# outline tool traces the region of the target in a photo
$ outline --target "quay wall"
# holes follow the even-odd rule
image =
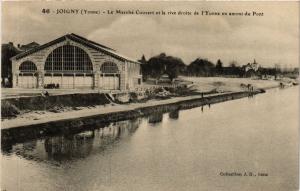
[[[39,111],[54,110],[59,108],[68,107],[72,108],[79,107],[87,107],[97,105],[103,105],[108,104],[111,102],[105,94],[101,93],[91,93],[87,94],[67,94],[63,95],[43,96],[26,97],[14,98],[10,98],[1,100],[1,117],[6,118],[15,117],[19,113],[23,111]]]
[[[120,112],[115,112],[95,115],[93,116],[77,118],[71,120],[69,119],[57,121],[52,121],[47,123],[31,125],[24,126],[16,128],[3,129],[1,130],[2,136],[2,143],[8,141],[18,142],[30,139],[35,139],[40,137],[58,134],[66,134],[76,133],[85,130],[93,129],[108,123],[113,122],[132,119],[139,117],[147,116],[154,113],[161,113],[172,112],[172,111],[188,109],[201,106],[238,99],[246,97],[252,96],[259,93],[264,93],[261,91],[250,92],[236,92],[232,93],[209,96],[210,97],[197,98],[168,104],[164,104],[133,109]]]

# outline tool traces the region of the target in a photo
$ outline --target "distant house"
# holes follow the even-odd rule
[[[132,59],[126,57],[120,54],[116,50],[72,33],[62,36],[43,45],[39,45],[34,42],[18,47],[21,49],[27,49],[27,50],[11,58],[12,62],[13,82],[13,87],[28,88],[56,88],[71,89],[84,88],[110,90],[126,90],[133,89],[142,83],[142,76],[140,72],[140,63]]]
[[[250,70],[253,70],[254,72],[258,72],[257,71],[259,67],[259,66],[255,59],[254,58],[254,62],[253,63],[249,63],[246,65],[245,66],[245,70],[246,72]]]
[[[261,78],[261,79],[266,80],[275,80],[275,75],[270,75],[264,74],[266,75],[262,75]]]
[[[27,51],[34,48],[39,46],[39,44],[35,42],[33,42],[23,45],[18,44],[18,49],[21,51]]]
[[[168,74],[163,74],[160,78],[158,82],[159,83],[171,83],[171,81]]]
[[[253,63],[249,63],[245,65],[242,67],[244,71],[245,75],[245,77],[251,77],[256,76],[259,68],[259,64],[257,63],[255,59],[254,58],[254,62]]]

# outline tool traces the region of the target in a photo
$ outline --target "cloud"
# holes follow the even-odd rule
[[[101,27],[90,34],[89,38],[117,47],[119,51],[129,55],[135,58],[140,58],[143,53],[148,57],[164,52],[168,54],[180,57],[188,64],[197,57],[202,57],[210,59],[216,62],[219,58],[228,63],[232,60],[236,60],[243,64],[251,61],[255,58],[264,65],[274,65],[275,63],[282,62],[297,65],[298,61],[298,51],[299,49],[297,41],[298,37],[294,36],[287,31],[273,29],[274,25],[269,24],[265,25],[255,23],[252,18],[250,23],[245,22],[236,26],[228,19],[216,16],[207,18],[203,17],[196,18],[176,16],[162,17],[156,19],[155,17],[130,15],[120,17],[113,22],[107,27]],[[283,60],[282,56],[287,56]]]
[[[180,57],[188,64],[198,57],[207,58],[215,62],[220,59],[226,64],[233,60],[243,64],[250,62],[255,58],[261,65],[272,66],[276,63],[290,64],[298,67],[299,51],[299,5],[294,3],[256,2],[192,2],[186,3],[178,2],[174,3],[164,2],[138,2],[134,3],[128,2],[91,2],[87,4],[73,3],[72,8],[84,7],[91,9],[100,8],[104,10],[109,9],[130,9],[176,11],[199,11],[206,10],[218,12],[250,12],[255,11],[264,13],[263,17],[202,16],[180,16],[176,15],[162,16],[129,15],[93,16],[52,15],[44,16],[37,14],[45,4],[41,3],[5,3],[9,9],[4,9],[3,39],[27,43],[34,40],[38,42],[47,42],[68,32],[73,32],[116,49],[121,53],[130,57],[138,59],[144,54],[147,58],[164,52],[170,55]],[[50,9],[63,8],[70,6],[64,2],[47,4]]]

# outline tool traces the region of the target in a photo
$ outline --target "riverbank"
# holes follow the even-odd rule
[[[187,77],[181,76],[180,79],[191,82],[193,82],[193,86],[192,87],[195,91],[200,92],[216,91],[217,92],[234,92],[245,91],[245,87],[249,84],[256,89],[267,89],[279,87],[280,83],[280,81],[272,80],[250,79],[252,78],[237,78],[215,77]]]
[[[272,89],[263,94],[259,94],[253,98],[245,98],[216,104],[209,106],[200,107],[161,114],[153,112],[151,115],[118,122],[90,125],[79,130],[62,126],[57,128],[48,134],[43,134],[44,129],[33,128],[27,131],[26,140],[17,139],[10,141],[2,142],[3,173],[7,173],[2,186],[8,190],[16,190],[21,187],[28,191],[34,187],[40,190],[95,190],[99,188],[115,190],[137,190],[145,188],[149,191],[155,190],[184,190],[193,187],[197,189],[205,187],[209,190],[218,190],[222,184],[229,191],[233,184],[224,185],[224,178],[228,178],[236,184],[236,179],[245,180],[245,177],[225,177],[219,175],[222,170],[238,163],[235,172],[243,172],[247,169],[251,169],[255,172],[269,173],[268,177],[254,178],[250,184],[245,189],[252,190],[251,185],[260,185],[261,190],[265,190],[275,184],[267,178],[272,176],[281,181],[275,181],[279,190],[293,189],[293,183],[297,183],[294,169],[297,169],[297,144],[290,144],[298,140],[298,105],[299,87],[281,89]],[[203,180],[210,176],[208,185],[189,177],[190,173]],[[21,128],[13,133],[21,137],[27,128]],[[158,120],[153,120],[153,116],[161,116]],[[21,174],[16,168],[23,169]],[[111,182],[106,178],[113,177]],[[28,135],[36,138],[29,139]],[[177,117],[172,115],[177,112]]]
[[[160,110],[165,106],[172,108],[196,107],[201,105],[214,103],[216,99],[220,102],[232,99],[249,96],[249,85],[254,88],[254,94],[262,92],[265,89],[279,87],[279,82],[275,81],[261,80],[225,78],[216,77],[212,78],[200,78],[185,78],[180,80],[187,80],[193,82],[193,85],[185,90],[177,90],[173,93],[168,91],[172,95],[162,99],[156,99],[158,92],[153,92],[145,101],[137,101],[131,100],[126,104],[118,102],[117,97],[123,94],[116,94],[115,97],[106,93],[91,93],[82,94],[78,93],[72,94],[53,95],[46,97],[39,96],[19,97],[3,99],[1,107],[2,111],[2,130],[15,128],[32,126],[69,121],[73,121],[72,127],[76,121],[96,116],[101,119],[96,120],[103,122],[126,119],[146,114],[148,110],[143,108],[157,108]],[[92,121],[90,124],[97,123]]]
[[[260,91],[256,91],[251,93],[247,92],[222,93],[211,95],[198,95],[183,97],[179,97],[163,100],[154,100],[144,103],[135,103],[120,105],[115,105],[107,107],[101,106],[90,108],[86,108],[76,111],[68,111],[61,113],[47,113],[39,115],[39,117],[34,119],[22,118],[16,118],[2,121],[2,138],[4,139],[12,134],[19,139],[24,135],[29,136],[25,131],[30,131],[32,136],[40,136],[54,133],[60,131],[60,127],[79,130],[88,126],[104,123],[122,120],[130,119],[147,115],[158,112],[168,112],[183,109],[187,109],[231,100],[251,96],[254,94],[263,93]],[[34,134],[32,129],[39,129]]]

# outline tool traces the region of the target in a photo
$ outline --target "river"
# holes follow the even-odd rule
[[[3,143],[1,147],[2,164],[1,169],[2,176],[1,181],[2,189],[8,191],[30,191],[34,190],[45,191],[63,190],[68,191],[92,191],[96,190],[123,191],[144,190],[148,191],[215,190],[273,190],[297,190],[298,182],[298,137],[299,115],[299,99],[298,86],[286,89],[271,89],[264,94],[260,94],[252,98],[245,98],[187,110],[162,114],[157,113],[147,117],[107,124],[82,132],[71,134],[66,132],[33,140]],[[225,173],[242,174],[242,176],[224,176]]]

